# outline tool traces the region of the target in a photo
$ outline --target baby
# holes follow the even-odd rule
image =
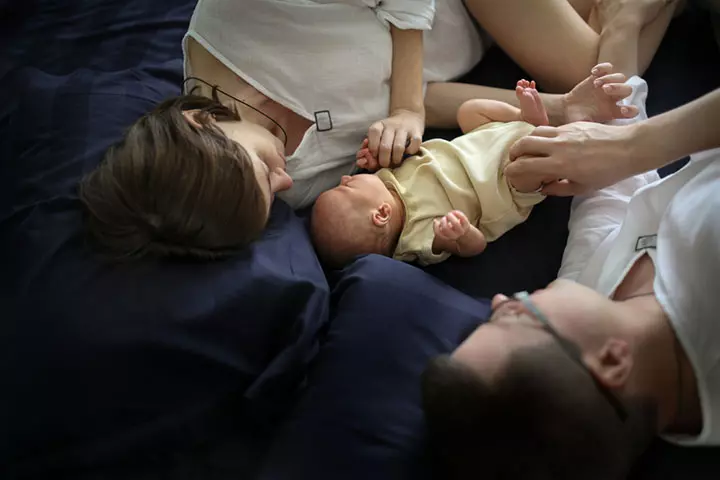
[[[521,80],[515,89],[521,109],[499,101],[477,99],[466,102],[457,111],[458,122],[464,134],[450,142],[438,138],[424,142],[418,154],[408,158],[397,168],[384,168],[374,173],[343,177],[339,186],[322,194],[314,206],[311,223],[311,232],[316,249],[322,261],[333,267],[340,267],[359,255],[374,253],[389,256],[399,260],[427,265],[443,261],[451,255],[470,257],[482,253],[488,242],[494,241],[510,229],[526,220],[533,206],[545,199],[537,185],[519,191],[506,180],[503,169],[509,163],[509,150],[515,141],[531,133],[537,125],[548,125],[547,113],[533,82]],[[378,162],[367,150],[367,140],[358,154],[358,166],[371,170],[378,169]],[[582,83],[597,83],[597,79],[592,76]]]

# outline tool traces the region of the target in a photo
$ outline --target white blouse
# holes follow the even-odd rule
[[[470,70],[480,59],[483,53],[480,35],[461,0],[443,0],[437,5],[431,0],[199,0],[183,44],[186,53],[187,37],[192,37],[233,72],[266,96],[313,122],[293,155],[288,158],[288,172],[295,182],[293,188],[280,196],[295,208],[309,205],[322,192],[337,185],[341,176],[354,170],[355,155],[371,123],[388,116],[393,45],[388,26],[392,24],[399,28],[426,30],[424,82],[447,81],[458,77]],[[185,75],[190,75],[186,54]]]

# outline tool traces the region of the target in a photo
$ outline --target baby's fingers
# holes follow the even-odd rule
[[[463,223],[462,219],[456,215],[452,212],[447,215],[449,227],[453,234],[453,238],[457,238],[463,235],[467,228],[467,223]]]
[[[461,211],[459,210],[453,210],[451,213],[458,222],[460,226],[464,226],[468,224],[469,222],[466,215]]]
[[[369,149],[365,147],[362,147],[356,154],[356,159],[358,159],[365,158],[369,153]]]
[[[367,148],[363,148],[358,152],[357,157],[356,165],[361,168],[372,171],[378,170],[378,164],[377,159],[374,158]]]
[[[455,216],[453,212],[451,212],[447,214],[445,218],[446,218],[451,229],[456,230],[460,227],[460,220]]]
[[[433,229],[436,236],[447,238],[449,235],[446,228],[444,227],[441,219],[435,219],[433,222]]]

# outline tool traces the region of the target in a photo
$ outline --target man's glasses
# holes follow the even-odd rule
[[[599,392],[603,395],[613,408],[621,421],[625,421],[628,415],[626,410],[617,396],[598,380],[593,373],[582,360],[581,355],[581,349],[573,342],[562,336],[552,325],[547,318],[537,307],[532,301],[528,292],[517,292],[510,298],[498,305],[493,311],[490,321],[499,316],[502,312],[507,310],[514,303],[519,302],[523,307],[527,313],[541,324],[544,330],[548,332],[558,343],[566,354],[590,376]]]

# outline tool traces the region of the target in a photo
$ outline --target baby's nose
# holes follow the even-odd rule
[[[341,177],[341,185],[345,185],[350,181],[351,177],[352,176],[346,175],[345,175]]]

